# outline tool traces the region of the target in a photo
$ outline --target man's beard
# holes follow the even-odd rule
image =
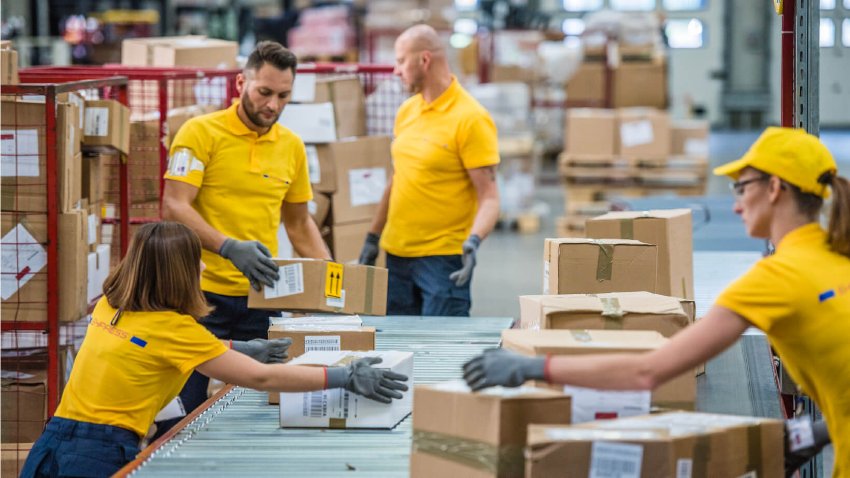
[[[256,126],[264,128],[270,127],[279,120],[280,113],[271,121],[264,120],[258,113],[254,105],[250,100],[247,91],[242,94],[241,102],[243,106],[243,109],[248,119]]]

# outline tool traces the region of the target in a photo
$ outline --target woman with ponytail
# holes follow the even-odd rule
[[[813,435],[831,436],[835,449],[834,477],[850,476],[850,183],[838,175],[835,160],[818,138],[798,129],[768,128],[742,158],[715,169],[715,174],[730,176],[736,199],[734,211],[741,216],[749,236],[769,239],[775,246],[775,254],[765,258],[722,292],[705,316],[673,337],[663,348],[640,355],[626,354],[544,357],[524,357],[502,349],[491,349],[464,365],[464,378],[474,390],[497,385],[517,386],[532,378],[554,383],[605,389],[652,389],[715,356],[733,344],[750,325],[763,330],[792,378],[822,411],[827,429],[815,426]],[[803,464],[788,459],[808,454],[795,451],[785,456],[787,471]],[[820,225],[820,215],[826,199],[830,200],[826,231]]]

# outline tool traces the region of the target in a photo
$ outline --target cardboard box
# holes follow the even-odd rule
[[[57,111],[57,157],[60,165],[59,172],[59,179],[60,209],[64,212],[79,206],[81,195],[82,156],[81,151],[82,131],[79,125],[79,108],[73,103],[59,103],[56,105]]]
[[[173,42],[193,40],[202,40],[207,37],[204,35],[188,35],[184,36],[161,37],[141,38],[130,38],[122,40],[121,61],[122,65],[135,66],[150,66],[154,64],[154,46],[159,45],[167,45]]]
[[[595,422],[574,426],[530,425],[528,433],[526,471],[527,477],[549,477],[569,469],[569,476],[593,476],[593,468],[608,467],[634,471],[628,476],[671,478],[693,476],[782,476],[784,467],[782,455],[784,426],[782,421],[749,417],[681,412]]]
[[[618,111],[619,130],[618,134],[619,154],[625,158],[642,159],[649,159],[664,158],[670,155],[670,132],[669,117],[666,111],[649,108],[623,108]]]
[[[318,192],[314,192],[314,196],[312,200],[308,202],[308,211],[316,224],[320,228],[325,225],[325,223],[330,213],[331,199],[328,195]]]
[[[528,426],[533,423],[570,424],[570,397],[548,389],[531,387],[509,388],[495,387],[473,394],[465,383],[459,380],[436,384],[416,386],[414,392],[415,412],[413,416],[413,441],[410,470],[410,477],[507,477],[522,476],[524,463],[523,452]],[[476,449],[476,457],[463,452],[468,449]]]
[[[28,455],[34,443],[4,443],[0,444],[2,448],[2,464],[0,464],[0,469],[12,476],[19,476]]]
[[[45,322],[47,317],[47,251],[45,245],[48,240],[46,214],[23,214],[2,212],[2,231],[4,255],[2,321]],[[68,213],[59,214],[58,237],[59,272],[57,292],[59,296],[59,321],[76,321],[84,314],[87,304],[84,290],[87,278],[86,262],[87,244],[86,212],[81,210],[73,210]],[[8,272],[18,272],[18,277],[12,277]],[[11,262],[6,263],[7,254]]]
[[[229,69],[237,67],[236,58],[238,54],[238,42],[206,38],[182,38],[166,43],[159,43],[152,45],[153,53],[151,66],[164,67],[191,67],[217,69]]]
[[[280,423],[283,428],[373,428],[392,429],[412,412],[413,396],[413,352],[385,351],[356,352],[352,351],[328,352],[312,351],[292,360],[290,365],[344,366],[354,360],[365,357],[380,357],[382,362],[372,366],[376,368],[388,369],[407,376],[409,391],[402,392],[403,398],[384,404],[341,389],[332,389],[301,393],[280,393]]]
[[[702,157],[707,157],[709,153],[709,144],[708,140],[709,130],[709,126],[708,121],[702,120],[678,120],[671,122],[671,153],[674,155],[684,155]]]
[[[109,244],[101,244],[96,246],[95,251],[87,253],[87,274],[86,291],[87,301],[91,302],[98,298],[103,293],[103,283],[107,277],[111,269],[111,248]]]
[[[656,331],[642,330],[544,330],[511,329],[502,331],[502,345],[505,349],[512,350],[525,355],[575,355],[648,352],[664,346],[669,340]],[[691,370],[661,385],[651,392],[651,405],[655,406],[680,410],[693,410],[696,402],[696,382],[695,375]],[[590,407],[594,404],[580,401],[578,397],[574,397],[573,408],[575,422],[577,407]]]
[[[0,84],[5,85],[16,85],[20,83],[18,71],[18,55],[17,51],[9,49],[2,49],[0,52]]]
[[[129,109],[117,101],[111,100],[86,100],[85,123],[83,142],[85,149],[91,151],[100,151],[113,149],[125,154],[129,154],[129,125]]]
[[[544,294],[569,294],[638,291],[656,292],[657,256],[656,246],[633,240],[621,239],[596,239],[563,238],[559,239],[546,239],[544,247]]]
[[[81,196],[91,204],[99,204],[105,202],[106,181],[105,168],[104,164],[111,159],[107,158],[105,160],[102,154],[90,154],[82,156],[81,162],[82,168],[82,177]]]
[[[540,295],[520,296],[521,320],[521,327],[528,329],[595,329],[618,330],[654,330],[666,337],[670,337],[687,326],[690,322],[678,299],[646,292],[633,292],[624,294],[614,293],[591,295],[586,294],[564,295]]]
[[[572,78],[567,82],[566,86],[567,100],[572,103],[585,103],[589,105],[604,106],[605,90],[605,69],[602,63],[583,62]]]
[[[367,136],[365,96],[363,86],[358,77],[349,77],[351,78],[323,79],[317,81],[316,85],[314,103],[320,103],[331,102],[333,106],[337,138]]]
[[[162,165],[162,138],[160,132],[160,123],[158,119],[135,121],[130,122],[130,138],[128,160],[128,174],[131,203],[143,203],[153,201],[158,201],[161,196],[161,190],[160,186],[163,174]]]
[[[89,252],[96,252],[98,246],[103,242],[101,218],[102,210],[102,203],[97,202],[89,204],[84,208],[86,215],[86,227],[87,231],[86,236]]]
[[[617,115],[615,110],[594,108],[572,108],[567,110],[565,121],[565,142],[564,153],[571,155],[610,158],[617,153]]]
[[[289,129],[298,136],[306,143],[313,144],[329,143],[337,140],[336,129],[336,121],[332,102],[304,104],[288,104],[279,118],[278,122]]]
[[[315,311],[351,314],[386,315],[388,273],[386,269],[361,265],[344,264],[312,259],[274,259],[280,267],[280,278],[273,287],[266,287],[260,292],[250,289],[248,297],[248,307],[262,309]]]
[[[649,107],[661,109],[667,109],[668,105],[667,96],[667,74],[665,62],[661,61],[649,61],[633,62],[627,61],[619,64],[612,73],[612,107]]]
[[[370,220],[357,223],[342,224],[332,226],[329,244],[334,260],[338,262],[350,264],[356,264],[358,260],[367,235],[371,227],[372,222]],[[383,250],[379,250],[379,254],[375,263],[377,267],[385,267],[386,261],[386,255]]]
[[[692,214],[690,209],[670,209],[666,210],[632,211],[620,211],[612,212],[590,219],[586,223],[586,234],[588,238],[613,238],[634,239],[657,246],[658,260],[656,293],[690,299],[694,299]]]
[[[288,361],[300,356],[307,352],[316,351],[338,351],[342,350],[359,351],[370,351],[375,349],[375,337],[376,329],[372,327],[337,325],[328,325],[319,323],[314,325],[303,324],[299,325],[272,325],[268,331],[268,339],[290,338],[292,343],[287,352],[289,357]],[[269,393],[269,404],[279,404],[279,393]]]
[[[2,392],[0,392],[0,405],[3,419],[0,428],[0,440],[5,444],[26,442],[31,443],[37,440],[40,436],[47,418],[47,397],[46,393],[47,385],[46,371],[26,371],[10,370],[2,380]],[[7,472],[4,466],[3,473],[5,476]]]

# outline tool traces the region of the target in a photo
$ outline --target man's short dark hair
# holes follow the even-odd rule
[[[258,43],[255,49],[249,56],[245,66],[245,70],[252,70],[257,71],[266,63],[270,64],[280,70],[290,69],[294,76],[296,72],[297,58],[293,53],[279,43],[272,41],[263,41]]]

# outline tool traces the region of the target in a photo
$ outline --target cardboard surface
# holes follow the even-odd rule
[[[363,87],[358,77],[348,77],[350,78],[327,79],[321,79],[316,82],[314,102],[318,103],[329,102],[333,104],[337,138],[363,136],[367,135],[366,124],[366,116],[365,97]]]
[[[613,107],[649,107],[664,109],[668,107],[667,95],[668,91],[666,66],[664,62],[642,61],[628,62],[623,62],[613,71],[612,80]]]
[[[573,102],[581,102],[594,104],[597,106],[604,106],[603,103],[605,95],[605,72],[603,63],[597,63],[583,62],[573,76],[566,85],[567,98]]]
[[[567,110],[565,120],[565,142],[564,153],[571,155],[580,155],[610,157],[617,153],[617,116],[615,110],[595,108],[573,108]]]
[[[280,425],[285,428],[377,428],[390,429],[394,427],[411,413],[413,398],[413,352],[377,351],[362,352],[348,351],[330,352],[312,351],[304,354],[289,363],[293,365],[342,366],[363,357],[381,357],[382,362],[372,367],[391,370],[409,377],[409,391],[402,392],[403,398],[394,400],[388,405],[339,389],[333,389],[302,393],[280,393]]]
[[[660,294],[690,299],[694,299],[692,214],[690,209],[672,209],[668,210],[628,211],[611,212],[588,220],[586,224],[586,235],[590,238],[616,238],[633,239],[656,245],[658,254],[657,283],[656,291]]]
[[[363,222],[333,225],[331,228],[331,237],[330,241],[331,251],[335,260],[339,262],[353,264],[357,263],[366,237],[371,227],[371,219]],[[376,262],[376,267],[385,267],[386,261],[386,251],[380,250]]]
[[[413,418],[413,444],[410,473],[412,477],[452,476],[505,477],[521,475],[523,466],[522,449],[525,443],[528,425],[535,423],[570,424],[570,397],[556,391],[532,387],[508,388],[496,387],[473,394],[461,380],[416,386],[414,392],[415,412]],[[462,451],[467,449],[478,450],[475,460]]]
[[[12,476],[19,476],[33,443],[4,443],[0,444],[2,448],[2,464],[0,464],[0,469]]]
[[[326,194],[318,192],[314,192],[314,196],[312,200],[308,202],[308,210],[316,225],[320,228],[324,226],[329,216],[331,204],[331,198]]]
[[[608,292],[635,291],[657,292],[656,280],[657,270],[657,246],[633,240],[619,239],[596,239],[562,238],[560,239],[546,239],[544,247],[544,294],[604,293]]]
[[[125,154],[129,154],[130,138],[129,131],[130,127],[129,116],[129,109],[117,101],[111,100],[86,100],[85,125],[83,133],[83,145],[85,149],[92,151],[100,151],[113,149]]]
[[[82,172],[81,177],[81,196],[86,199],[90,204],[105,202],[106,180],[105,163],[111,159],[104,159],[102,154],[84,155],[81,160],[81,168]]]
[[[0,403],[3,419],[0,428],[0,441],[5,444],[25,442],[31,443],[37,440],[41,434],[47,418],[47,397],[46,392],[47,384],[46,371],[20,371],[17,378],[2,380],[2,390],[0,394]]]
[[[130,133],[128,163],[128,173],[130,196],[131,203],[141,203],[160,200],[161,192],[160,184],[163,173],[161,164],[162,160],[160,125],[159,118],[141,121],[131,121],[130,126]]]
[[[671,122],[671,154],[676,155],[683,155],[705,157],[709,155],[709,145],[708,141],[709,131],[709,122],[702,120],[678,120]]]
[[[336,120],[334,115],[333,104],[329,102],[324,103],[302,104],[288,104],[279,118],[278,122],[289,129],[301,138],[306,144],[319,144],[337,141],[336,128]]]
[[[56,107],[57,113],[57,158],[59,162],[59,186],[60,208],[63,213],[78,206],[81,198],[81,176],[82,172],[81,155],[82,130],[79,126],[79,119],[80,111],[76,104],[69,103],[57,103]]]
[[[670,155],[670,130],[668,112],[651,108],[625,108],[618,110],[618,134],[619,154],[625,158],[640,159],[649,159],[664,158]]]
[[[9,49],[0,49],[0,84],[5,85],[15,85],[20,83],[18,69],[18,55],[17,51]]]
[[[190,67],[220,69],[237,68],[236,58],[238,53],[238,42],[206,38],[182,38],[166,43],[158,43],[153,45],[152,66],[163,67]]]
[[[130,38],[122,40],[121,61],[122,65],[135,66],[152,66],[154,63],[154,47],[157,45],[167,45],[173,42],[183,40],[201,40],[207,37],[204,35],[187,35],[183,36],[160,37],[142,38]]]
[[[317,311],[350,314],[385,315],[387,299],[387,269],[361,265],[346,264],[342,265],[341,284],[328,277],[337,263],[311,259],[274,259],[280,267],[280,279],[276,284],[276,290],[267,287],[260,292],[250,289],[248,297],[248,308],[284,310]],[[329,295],[327,290],[334,288],[341,293],[339,298]]]

